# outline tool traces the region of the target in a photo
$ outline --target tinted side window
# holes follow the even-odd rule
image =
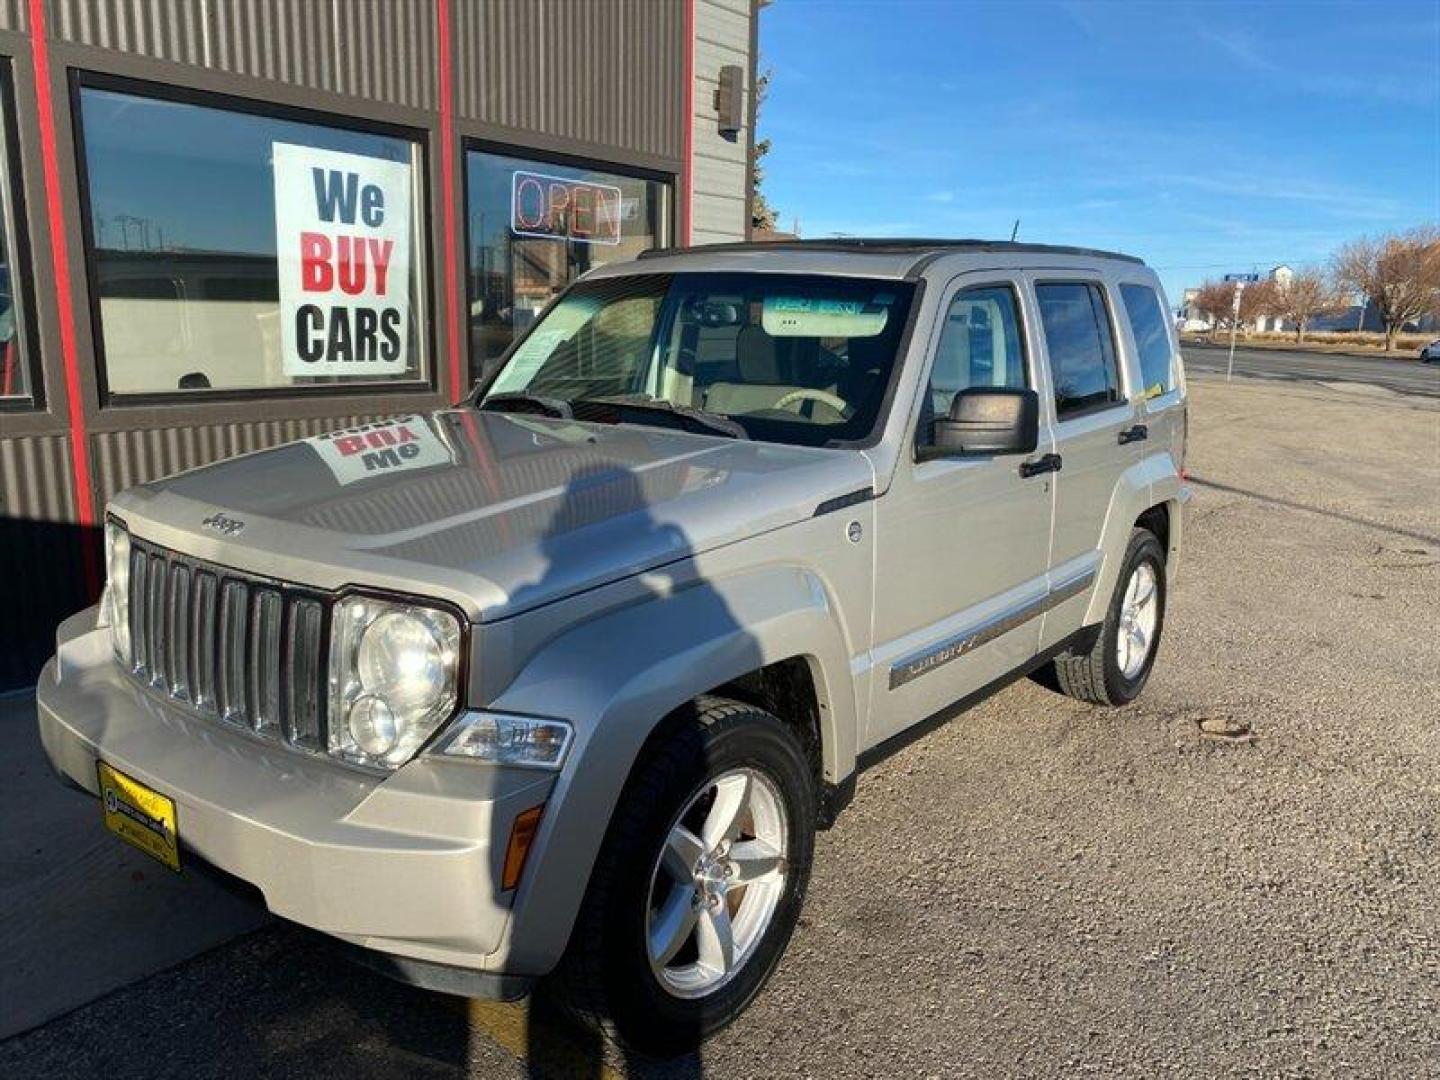
[[[1055,390],[1057,416],[1061,416],[1122,401],[1117,367],[1113,333],[1101,287],[1092,283],[1049,283],[1036,286]]]
[[[1160,301],[1153,289],[1139,284],[1122,284],[1120,288],[1125,309],[1138,350],[1145,396],[1152,397],[1166,393],[1174,387],[1171,342]]]
[[[1020,334],[1015,294],[1009,287],[997,286],[972,289],[959,293],[951,303],[943,328],[929,382],[929,404],[934,417],[947,417],[954,397],[959,391],[975,387],[1025,388],[1028,382]],[[928,423],[923,423],[919,432],[921,443],[928,442],[931,435]]]

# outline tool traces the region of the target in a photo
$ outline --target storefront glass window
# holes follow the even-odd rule
[[[8,68],[0,68],[0,404],[23,407],[33,400],[30,357],[25,347],[25,329],[21,315],[21,288],[28,283],[21,279],[22,268],[16,265],[16,225],[12,200],[12,149],[10,142],[13,125],[13,101]]]
[[[117,395],[304,388],[342,389],[369,383],[417,382],[426,378],[422,158],[417,141],[85,86],[81,94],[91,269],[108,392]]]
[[[550,299],[591,266],[633,258],[642,251],[669,243],[669,186],[660,182],[597,170],[472,151],[467,154],[468,296],[472,375],[478,379],[490,371],[518,333],[527,328]]]

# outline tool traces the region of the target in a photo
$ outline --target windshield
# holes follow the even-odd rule
[[[914,286],[904,282],[820,276],[746,273],[683,273],[626,276],[578,283],[556,303],[511,354],[480,400],[481,407],[574,416],[579,421],[673,424],[680,420],[728,419],[735,434],[773,442],[814,445],[865,438],[875,424],[892,373]]]

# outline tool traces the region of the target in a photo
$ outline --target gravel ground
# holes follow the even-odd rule
[[[1092,710],[1022,682],[862,776],[858,798],[834,830],[821,836],[807,915],[769,989],[738,1025],[708,1044],[698,1058],[630,1071],[667,1076],[1305,1075],[1440,1076],[1440,408],[1422,399],[1354,388],[1195,380],[1190,467],[1197,481],[1181,580],[1172,594],[1160,661],[1141,703],[1122,711]],[[317,937],[284,926],[259,932],[0,1046],[1,1075],[605,1075],[627,1064],[504,1005],[471,1007],[394,985],[343,964]],[[1246,735],[1212,738],[1204,722]]]

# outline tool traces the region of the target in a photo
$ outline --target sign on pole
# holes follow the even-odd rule
[[[410,290],[411,164],[278,142],[272,144],[280,305],[282,371],[289,376],[330,376],[367,378],[402,373],[407,369]]]
[[[1257,273],[1233,273],[1225,275],[1224,281],[1235,284],[1232,306],[1232,322],[1230,339],[1229,356],[1227,364],[1227,383],[1232,379],[1236,337],[1241,307],[1241,296],[1246,284],[1259,282],[1261,276]]]

